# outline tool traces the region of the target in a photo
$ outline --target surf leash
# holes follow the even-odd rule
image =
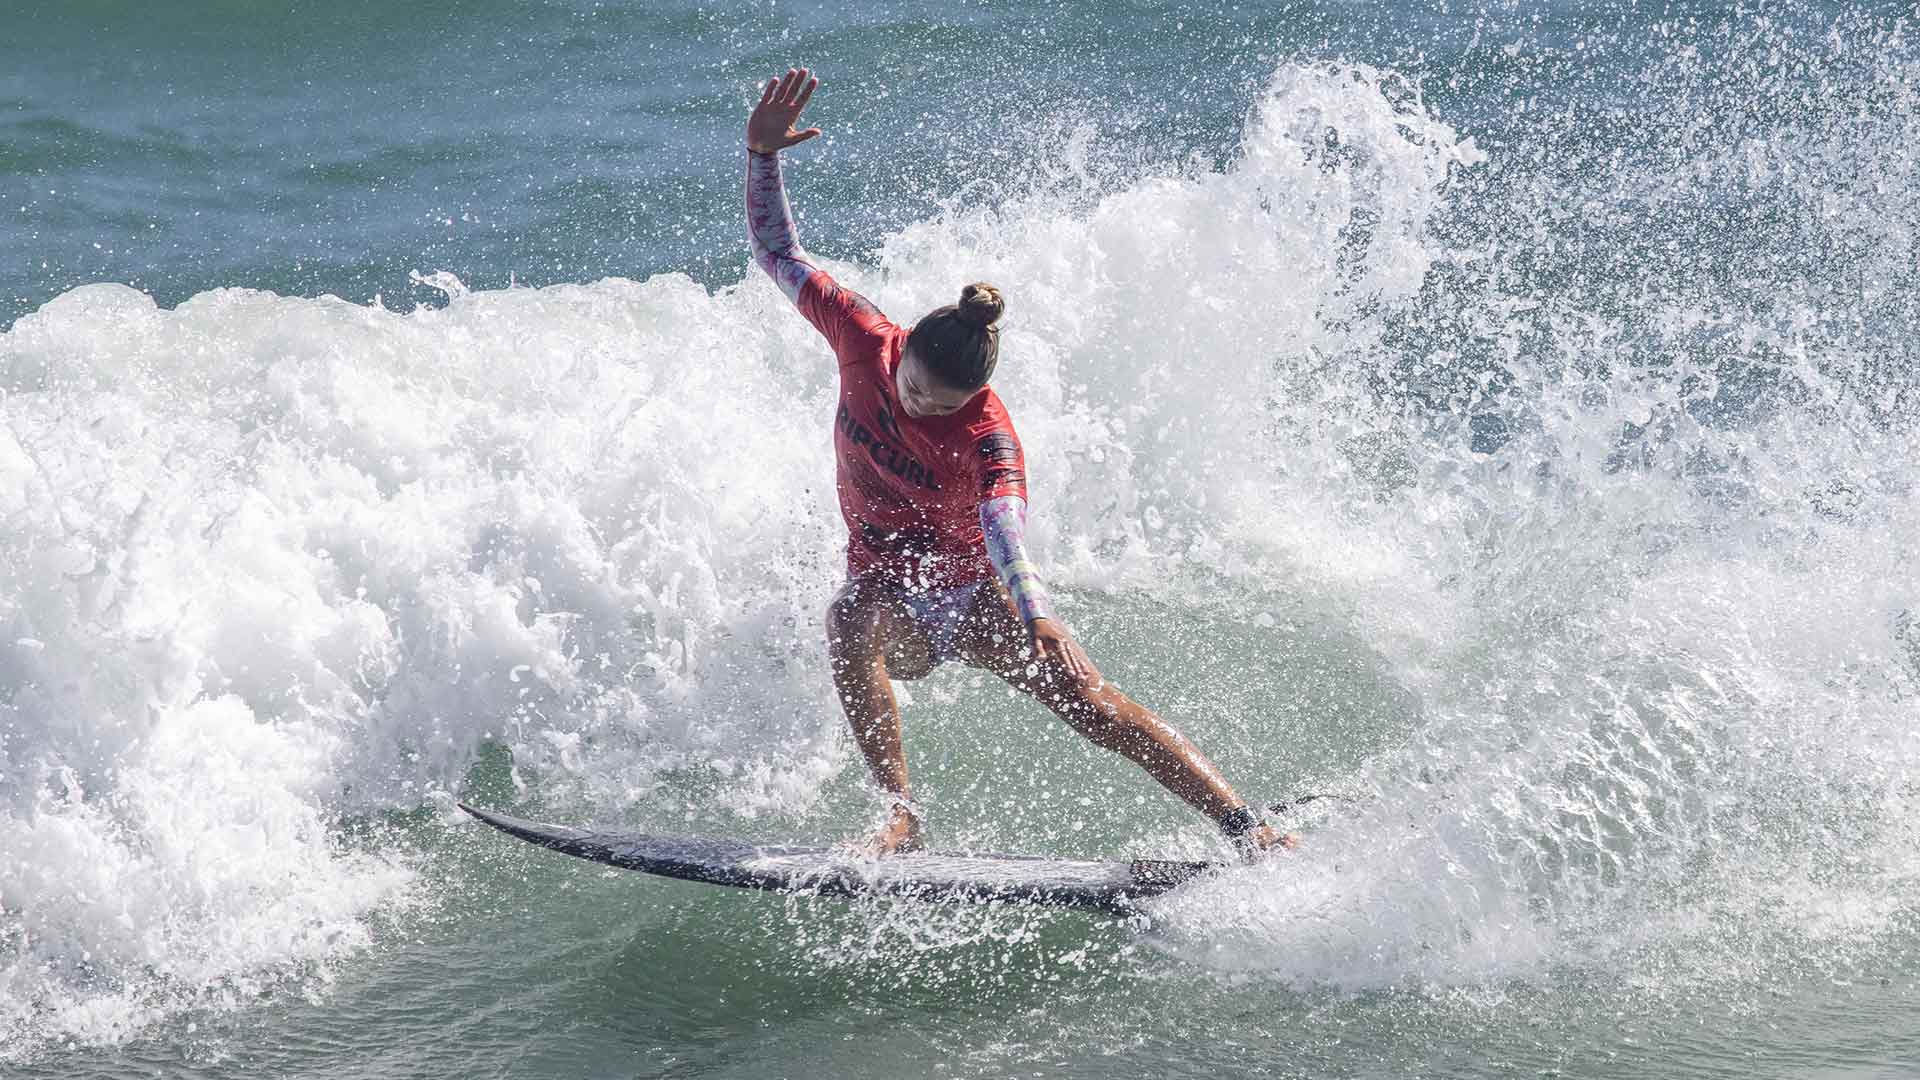
[[[1331,799],[1347,802],[1359,802],[1358,797],[1342,793],[1322,792],[1305,794],[1267,805],[1267,812],[1272,815],[1281,816],[1295,812],[1308,803],[1324,799]]]

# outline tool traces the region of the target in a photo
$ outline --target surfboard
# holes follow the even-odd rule
[[[1122,916],[1134,914],[1142,904],[1225,866],[1214,862],[1146,859],[1094,860],[994,854],[923,852],[867,859],[836,848],[755,844],[737,840],[621,832],[598,832],[525,820],[459,803],[460,809],[496,829],[530,843],[588,861],[674,879],[788,894],[848,898],[879,896],[933,903],[1040,905]]]

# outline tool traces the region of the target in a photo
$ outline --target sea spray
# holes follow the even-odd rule
[[[1568,280],[1539,270],[1565,240],[1552,219],[1562,195],[1495,158],[1437,210],[1428,270],[1415,302],[1373,306],[1330,352],[1309,350],[1280,362],[1297,393],[1273,402],[1299,472],[1318,470],[1299,502],[1242,504],[1275,517],[1243,538],[1285,568],[1357,548],[1396,555],[1307,575],[1346,597],[1348,618],[1417,696],[1424,721],[1406,747],[1368,761],[1353,785],[1369,797],[1347,818],[1314,833],[1311,858],[1288,859],[1168,902],[1161,943],[1181,957],[1290,980],[1358,988],[1470,984],[1577,969],[1670,988],[1771,980],[1786,972],[1844,974],[1910,925],[1916,685],[1900,630],[1920,588],[1913,554],[1916,384],[1901,355],[1912,305],[1847,302],[1834,310],[1759,290],[1740,276],[1713,290],[1690,275]],[[1861,65],[1880,109],[1848,113],[1845,124],[1874,132],[1837,154],[1825,100],[1780,92],[1755,99],[1774,131],[1747,154],[1912,186],[1896,163],[1858,148],[1900,145],[1915,113],[1903,68],[1833,39],[1781,40],[1783,50]],[[1782,262],[1738,232],[1717,239],[1711,254],[1782,273]],[[1902,278],[1911,269],[1865,248],[1846,250],[1840,271]],[[1680,202],[1731,166],[1711,152],[1677,177]],[[1529,243],[1489,248],[1445,246],[1493,228],[1537,229]],[[1733,97],[1745,79],[1695,60],[1702,97]],[[1590,241],[1596,261],[1642,241],[1615,218]],[[1332,126],[1290,148],[1303,161],[1351,138]],[[1518,185],[1537,215],[1508,216],[1528,201],[1479,202]],[[1826,242],[1843,241],[1862,223],[1836,212]],[[1640,293],[1632,309],[1597,299],[1625,286]],[[1812,189],[1770,191],[1777,200],[1821,200]],[[1608,187],[1653,178],[1617,172]]]

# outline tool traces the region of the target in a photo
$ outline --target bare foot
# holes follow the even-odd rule
[[[859,851],[867,857],[880,857],[917,851],[924,846],[919,818],[907,807],[895,804],[891,809],[887,820]]]
[[[1262,850],[1270,849],[1276,846],[1291,850],[1297,849],[1301,842],[1298,834],[1292,833],[1279,833],[1269,825],[1263,825],[1256,833],[1256,842]]]
[[[1242,854],[1250,862],[1270,853],[1275,849],[1295,850],[1299,847],[1300,839],[1298,835],[1293,833],[1280,833],[1270,825],[1263,823],[1244,836],[1242,843]]]

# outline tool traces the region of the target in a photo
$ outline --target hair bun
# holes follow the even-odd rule
[[[994,329],[993,325],[1001,318],[1005,307],[1004,299],[997,288],[988,283],[971,283],[963,288],[957,309],[960,316],[966,321],[983,329]]]

